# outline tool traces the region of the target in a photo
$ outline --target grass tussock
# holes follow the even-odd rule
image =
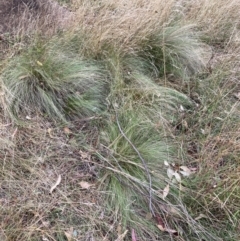
[[[149,62],[144,59],[145,58],[134,56],[123,56],[115,55],[110,57],[107,62],[107,67],[109,71],[109,77],[111,80],[109,97],[108,95],[108,100],[110,107],[116,107],[122,110],[133,110],[140,115],[141,114],[150,120],[153,124],[158,125],[160,122],[160,126],[170,123],[177,121],[178,117],[179,109],[181,105],[187,108],[191,108],[193,104],[189,98],[184,94],[172,88],[163,86],[164,80],[160,78],[157,82],[152,78],[150,69],[151,69]]]
[[[4,92],[5,102],[8,107],[7,111],[10,116],[17,118],[21,115],[30,116],[35,115],[40,112],[48,114],[49,117],[65,120],[67,115],[72,114],[72,112],[80,116],[87,116],[99,112],[102,107],[101,102],[104,80],[101,73],[101,69],[93,62],[81,60],[57,50],[57,46],[50,47],[51,43],[42,43],[41,41],[35,43],[20,55],[13,58],[9,63],[2,75],[2,83]]]
[[[205,60],[206,56],[204,46],[200,41],[199,43],[199,38],[193,30],[193,26],[189,25],[181,26],[176,23],[172,25],[164,27],[158,32],[154,32],[141,46],[142,55],[151,63],[153,67],[152,71],[156,71],[157,76],[161,76],[165,78],[165,81],[167,81],[167,76],[172,75],[182,78],[183,80],[187,80],[193,75],[202,71],[206,64]]]
[[[164,161],[174,162],[175,158],[174,153],[174,148],[170,146],[167,139],[148,122],[142,121],[139,117],[132,116],[131,112],[118,115],[116,115],[117,120],[114,120],[105,131],[101,133],[101,139],[102,153],[97,153],[104,162],[106,171],[104,173],[101,182],[108,194],[107,202],[110,208],[114,210],[117,219],[125,230],[126,227],[134,228],[138,234],[138,237],[144,240],[147,238],[146,230],[142,227],[147,226],[151,227],[152,231],[156,235],[159,231],[156,226],[152,226],[150,220],[145,218],[152,212],[153,218],[163,218],[167,227],[176,228],[181,236],[187,236],[187,232],[192,232],[201,233],[194,238],[206,237],[217,241],[216,237],[207,234],[204,227],[191,220],[188,224],[189,230],[183,230],[178,225],[180,219],[182,223],[186,222],[186,217],[191,218],[178,195],[178,186],[175,184],[170,184],[172,189],[171,196],[167,201],[163,199],[162,191],[168,182],[171,183],[167,176],[167,171],[164,167]],[[173,202],[176,206],[173,209]],[[166,240],[170,237],[165,236]]]
[[[42,240],[46,241],[67,240],[111,240],[115,241],[134,240],[197,240],[228,241],[239,240],[239,195],[239,157],[240,153],[239,134],[239,79],[240,73],[239,58],[240,54],[238,29],[240,19],[237,13],[239,2],[235,0],[209,2],[202,0],[195,2],[190,0],[176,1],[143,1],[139,0],[114,2],[110,0],[97,1],[57,1],[36,1],[23,1],[1,2],[3,11],[0,17],[5,24],[7,13],[14,20],[12,26],[4,25],[0,41],[1,52],[0,67],[1,90],[0,97],[0,155],[1,159],[0,178],[0,239],[6,241]]]

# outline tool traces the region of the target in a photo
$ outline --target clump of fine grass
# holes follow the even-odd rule
[[[154,219],[158,217],[162,218],[167,227],[177,228],[178,235],[184,236],[188,241],[187,235],[192,231],[191,240],[198,240],[199,237],[207,237],[213,240],[219,240],[207,232],[203,226],[193,220],[177,193],[178,187],[171,183],[171,193],[168,200],[164,200],[161,193],[168,182],[166,172],[163,163],[167,160],[174,163],[173,149],[161,132],[156,130],[151,123],[142,119],[140,115],[134,115],[133,111],[117,114],[118,110],[116,110],[116,114],[101,133],[101,147],[102,151],[97,153],[98,157],[102,160],[104,165],[101,183],[108,194],[107,204],[110,208],[115,210],[117,220],[122,224],[124,228],[134,228],[141,239],[147,236],[143,227],[150,227],[152,237],[156,238],[158,234],[157,223]],[[151,221],[145,217],[150,213],[155,217]],[[163,235],[166,239],[171,238],[171,234]],[[187,219],[189,224],[183,225]],[[178,224],[182,222],[181,228]]]
[[[154,190],[155,185],[162,188],[164,187],[163,173],[161,171],[163,165],[163,161],[170,158],[170,149],[167,144],[162,139],[160,134],[156,132],[151,124],[140,120],[129,111],[128,113],[122,113],[118,116],[112,117],[113,121],[109,123],[107,127],[101,132],[101,143],[103,147],[103,152],[99,154],[104,163],[105,169],[103,179],[105,189],[109,192],[109,197],[108,205],[117,211],[117,218],[121,217],[119,221],[125,226],[133,222],[132,218],[134,215],[138,216],[143,214],[134,214],[134,210],[137,210],[140,206],[144,207],[145,213],[151,212],[148,207],[149,197],[148,188],[149,182],[149,178],[153,170],[155,170],[156,175],[160,173],[161,178],[153,180],[151,188]],[[138,150],[145,163],[142,162],[137,153],[121,132],[121,130]]]
[[[196,74],[202,71],[206,64],[204,59],[205,55],[204,45],[199,41],[199,37],[194,29],[194,26],[188,25],[184,25],[182,26],[177,23],[172,22],[169,26],[164,26],[147,36],[143,42],[140,46],[140,54],[145,58],[147,58],[152,67],[152,72],[156,74],[157,76],[164,77],[166,82],[169,75],[174,75],[175,78],[180,77],[185,81]]]
[[[133,111],[143,115],[156,125],[159,124],[167,127],[167,125],[173,123],[178,119],[180,107],[188,108],[192,108],[193,104],[189,98],[184,94],[172,88],[161,85],[164,81],[159,80],[155,81],[152,77],[148,61],[141,57],[135,56],[126,56],[116,53],[110,56],[107,61],[107,68],[109,72],[109,86],[110,91],[107,99],[108,99],[110,108],[116,106],[121,109]]]
[[[5,102],[7,106],[7,112],[12,118],[17,118],[23,115],[35,115],[40,112],[45,113],[50,117],[66,121],[66,117],[74,113],[79,116],[88,116],[97,113],[101,110],[102,106],[101,100],[103,96],[102,93],[104,82],[104,78],[101,70],[95,62],[88,61],[75,57],[70,53],[67,54],[57,49],[59,46],[51,46],[51,42],[36,41],[33,45],[23,51],[12,59],[2,73],[2,87],[4,91]]]

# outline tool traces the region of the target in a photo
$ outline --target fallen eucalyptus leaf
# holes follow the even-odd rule
[[[174,175],[177,181],[180,182],[181,182],[181,176],[178,174],[180,173],[174,172]]]
[[[88,152],[84,152],[80,150],[79,153],[80,154],[82,159],[87,160],[91,159],[90,158],[90,156]]]
[[[171,178],[173,177],[175,172],[174,171],[174,170],[169,167],[167,170],[167,177],[168,175],[169,179],[173,179]]]
[[[163,233],[165,230],[165,228],[161,225],[157,225],[157,226]]]
[[[54,136],[52,134],[52,129],[50,128],[48,128],[47,131],[50,137],[50,138],[54,138]]]
[[[164,161],[164,165],[167,166],[169,166],[169,163],[166,161]]]
[[[236,93],[235,92],[234,97],[236,97],[239,101],[240,99],[240,92]]]
[[[171,234],[178,234],[177,230],[168,228],[165,228],[165,231]]]
[[[209,218],[207,216],[203,214],[199,214],[199,216],[195,218],[195,222],[196,221],[203,218]]]
[[[163,190],[163,198],[164,200],[167,196],[169,192],[170,188],[169,189],[169,184],[167,184],[167,185]]]
[[[67,239],[67,241],[72,241],[73,239],[72,234],[70,232],[66,232],[66,230],[64,233]]]
[[[156,217],[157,225],[157,226],[160,230],[164,232],[165,230],[165,226],[164,222],[161,217],[157,215]]]
[[[42,236],[42,241],[49,241],[49,240],[46,236]]]
[[[55,184],[51,187],[50,192],[51,194],[53,192],[60,183],[61,181],[61,175],[59,175],[57,180]]]
[[[124,233],[119,236],[118,237],[115,241],[123,241],[125,237],[128,232],[128,231],[127,229]]]
[[[37,63],[39,66],[43,66],[43,64],[39,61],[37,61]]]
[[[19,79],[20,80],[24,79],[30,76],[28,75],[23,75],[25,76],[20,76]]]
[[[184,166],[180,166],[180,169],[183,170],[179,172],[184,176],[189,176],[193,173],[188,167]]]
[[[92,186],[94,186],[94,184],[91,184],[85,181],[82,181],[79,183],[82,188],[84,189],[88,189]]]
[[[64,133],[67,135],[72,133],[70,129],[68,127],[64,127]]]
[[[191,175],[187,172],[181,171],[179,172],[185,177],[187,177]]]

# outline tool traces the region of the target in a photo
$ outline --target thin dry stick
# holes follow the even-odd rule
[[[120,124],[119,121],[117,112],[115,109],[116,116],[116,120],[119,130],[122,135],[132,147],[134,150],[138,155],[140,159],[141,160],[148,177],[149,185],[149,207],[150,211],[154,217],[155,215],[152,205],[152,181],[151,176],[149,170],[145,161],[138,150],[126,135],[122,129]]]

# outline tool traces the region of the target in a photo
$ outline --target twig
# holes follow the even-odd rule
[[[138,155],[140,159],[147,174],[149,183],[149,206],[150,212],[151,212],[154,217],[155,215],[152,205],[152,181],[150,173],[146,163],[144,159],[141,155],[137,148],[134,145],[126,135],[122,129],[120,124],[119,121],[117,112],[115,109],[116,116],[116,120],[119,130],[121,134],[127,141]]]

